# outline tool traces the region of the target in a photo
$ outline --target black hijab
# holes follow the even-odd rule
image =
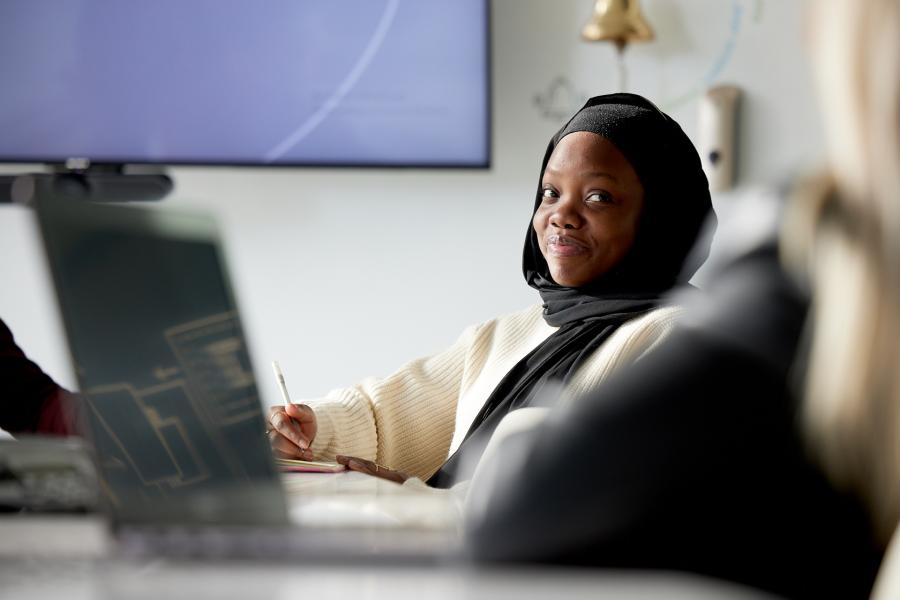
[[[623,323],[652,310],[661,304],[664,293],[678,283],[686,283],[707,256],[709,235],[703,248],[694,248],[699,231],[708,218],[714,220],[707,181],[696,150],[678,124],[648,100],[635,94],[618,93],[591,98],[550,141],[543,159],[531,218],[541,204],[543,173],[558,142],[569,133],[585,131],[597,134],[612,142],[632,165],[644,189],[644,203],[634,242],[623,259],[613,268],[585,286],[573,288],[555,284],[540,249],[536,233],[529,219],[523,258],[523,271],[526,281],[542,295],[545,322],[559,328],[515,366],[497,386],[474,421],[460,447],[427,482],[436,487],[448,487],[471,476],[473,468],[499,421],[511,410],[530,405],[548,382],[566,384],[588,357]],[[685,264],[690,253],[691,264]]]

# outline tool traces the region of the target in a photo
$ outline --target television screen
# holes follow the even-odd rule
[[[77,157],[100,163],[222,164],[340,166],[488,167],[490,150],[489,0],[2,0],[0,10],[0,162],[60,162]]]

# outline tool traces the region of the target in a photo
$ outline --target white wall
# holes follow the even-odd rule
[[[177,192],[164,204],[173,208],[206,208],[218,214],[224,230],[232,272],[265,402],[279,401],[267,362],[277,357],[296,397],[310,397],[369,375],[386,374],[407,359],[438,350],[452,342],[465,325],[536,302],[538,295],[524,284],[520,269],[521,250],[544,147],[563,119],[537,99],[557,98],[552,104],[560,113],[572,113],[586,96],[615,91],[615,59],[610,45],[581,43],[577,34],[591,11],[592,0],[495,0],[493,11],[494,166],[488,171],[412,171],[200,168],[172,168]],[[741,116],[740,171],[742,187],[782,176],[788,166],[809,164],[817,157],[821,139],[801,42],[801,0],[645,0],[642,5],[658,36],[657,42],[627,48],[629,90],[647,95],[678,120],[695,140],[697,94],[710,83],[729,82],[746,91]],[[64,385],[74,386],[46,270],[29,213],[22,207],[0,206],[0,316],[10,325],[24,350]],[[571,83],[572,94],[559,94],[558,77]]]

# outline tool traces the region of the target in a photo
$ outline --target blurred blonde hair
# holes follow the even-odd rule
[[[860,492],[868,503],[877,534],[885,543],[900,522],[900,0],[816,0],[811,7],[813,56],[828,145],[828,173],[799,185],[789,207],[782,238],[783,255],[789,265],[807,279],[812,293],[810,352],[802,421],[815,453],[836,484]]]

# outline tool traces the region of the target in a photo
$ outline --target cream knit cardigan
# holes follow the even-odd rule
[[[337,453],[366,458],[425,480],[439,468],[460,443],[475,417],[499,382],[514,365],[557,329],[545,324],[540,304],[516,313],[499,317],[467,328],[451,347],[435,355],[411,361],[386,378],[367,378],[355,386],[331,391],[325,398],[303,401],[313,407],[317,416],[318,431],[311,448],[317,457],[330,460]],[[631,363],[654,346],[669,333],[680,311],[678,307],[662,307],[623,324],[584,363],[565,391],[568,396],[574,397],[594,387],[622,365]]]

